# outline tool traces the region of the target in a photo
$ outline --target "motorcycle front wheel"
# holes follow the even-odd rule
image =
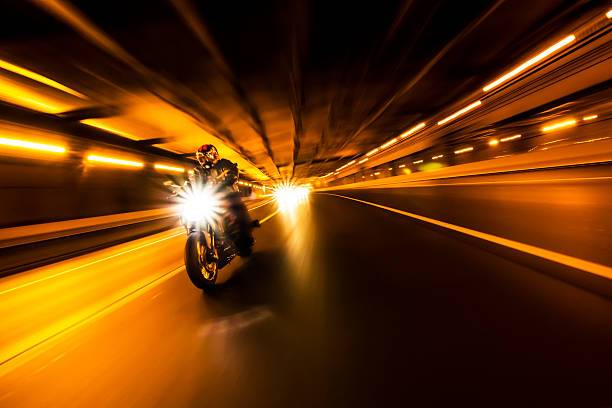
[[[196,231],[192,231],[188,236],[185,248],[185,263],[187,273],[191,281],[196,287],[205,291],[211,290],[215,285],[218,269],[218,257],[214,248],[208,248],[207,244],[202,232]]]

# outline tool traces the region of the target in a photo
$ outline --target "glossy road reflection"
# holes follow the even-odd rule
[[[183,237],[180,230],[169,231],[1,280],[0,295],[3,364],[0,367],[0,406],[390,406],[397,402],[439,404],[460,400],[508,406],[525,400],[537,406],[560,402],[564,405],[599,406],[612,402],[612,303],[607,298],[569,283],[558,272],[554,264],[377,208],[335,196],[315,194],[292,210],[282,211],[267,220],[257,234],[257,253],[248,261],[235,264],[222,278],[228,281],[211,295],[204,295],[190,284],[182,266]],[[569,209],[546,198],[542,188],[583,189],[586,198],[594,189],[609,189],[609,180],[560,182],[556,186],[539,187],[540,197],[531,184],[517,185],[511,190],[525,212],[517,219],[500,206],[508,197],[490,186],[436,187],[457,189],[443,194],[446,209],[461,201],[462,190],[475,201],[460,207],[473,215],[471,219],[452,219],[452,214],[427,214],[514,239],[519,224],[536,229],[546,200],[550,219],[580,208]],[[343,192],[414,212],[420,200],[433,200],[432,192]],[[605,264],[610,254],[578,247],[572,255]],[[563,241],[527,234],[531,242],[564,253]],[[255,210],[260,219],[276,210],[273,204]],[[496,208],[498,224],[486,224],[486,212]],[[609,210],[610,201],[594,204],[600,215]],[[599,233],[599,240],[609,239],[609,229]],[[525,219],[530,205],[535,219]]]

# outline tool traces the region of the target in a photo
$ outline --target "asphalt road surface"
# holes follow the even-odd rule
[[[251,406],[384,406],[431,405],[612,406],[612,301],[567,279],[569,269],[539,257],[343,197],[314,193],[309,200],[276,213],[275,202],[256,209],[253,216],[266,220],[256,234],[257,250],[250,260],[235,262],[222,272],[222,283],[214,294],[204,295],[190,284],[183,267],[184,234],[179,228],[1,279],[0,282],[0,407],[58,406]],[[579,180],[540,183],[523,180],[503,191],[498,185],[430,186],[417,190],[341,191],[337,193],[415,213],[432,203],[454,209],[443,214],[432,209],[421,215],[540,247],[609,267],[609,205],[610,179],[581,173],[571,177]],[[571,238],[564,229],[577,230],[595,226],[594,247],[581,243],[588,233]],[[556,191],[572,191],[571,196],[584,198],[571,203],[546,198]],[[557,233],[531,234],[545,226]],[[585,215],[579,219],[565,218],[571,212]],[[570,274],[587,276],[591,273],[575,269]]]

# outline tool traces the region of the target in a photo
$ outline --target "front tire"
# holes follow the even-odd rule
[[[188,236],[185,248],[185,263],[187,273],[191,281],[197,288],[208,291],[214,288],[218,272],[218,260],[217,253],[207,247],[205,238],[201,232],[197,231],[193,231]]]

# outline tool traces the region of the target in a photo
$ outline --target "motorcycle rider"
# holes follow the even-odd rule
[[[256,223],[252,222],[236,185],[238,178],[238,168],[237,164],[225,159],[220,158],[218,151],[214,145],[210,144],[204,144],[197,149],[196,154],[196,158],[199,164],[194,170],[194,177],[202,183],[206,183],[214,180],[220,192],[224,193],[224,197],[228,204],[228,210],[234,217],[236,225],[230,227],[228,233],[238,250],[239,256],[247,256],[251,254],[254,241],[252,234],[252,230]]]

